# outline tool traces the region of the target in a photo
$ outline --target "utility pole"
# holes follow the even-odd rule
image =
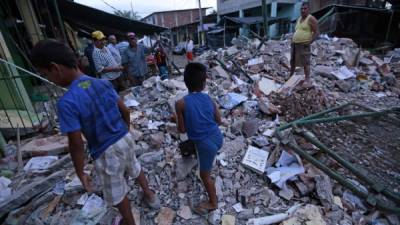
[[[199,8],[199,13],[200,25],[199,40],[199,44],[202,45],[204,44],[203,38],[202,37],[204,29],[203,22],[203,18],[201,4],[201,0],[198,0]]]
[[[266,1],[268,0],[261,0],[262,2],[262,13],[264,29],[264,37],[267,38],[268,34],[268,18],[267,7],[267,3]]]

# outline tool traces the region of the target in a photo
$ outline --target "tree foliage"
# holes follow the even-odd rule
[[[129,10],[118,10],[114,11],[114,14],[119,16],[127,18],[133,20],[140,20],[141,18],[138,14],[138,12],[134,12],[133,10],[133,12]]]

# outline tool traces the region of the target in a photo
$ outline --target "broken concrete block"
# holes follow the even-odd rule
[[[260,91],[264,94],[268,96],[271,92],[276,91],[279,89],[279,85],[276,84],[275,81],[267,78],[262,78],[258,83],[258,87]]]
[[[329,79],[335,79],[335,78],[332,74],[333,70],[334,72],[334,67],[328,66],[318,65],[314,67],[313,70],[316,75],[319,75],[325,77]]]
[[[270,102],[266,99],[262,98],[260,98],[258,102],[259,110],[267,115],[269,115],[280,114],[281,112],[279,108]]]
[[[245,137],[247,137],[247,138],[255,135],[258,131],[261,121],[258,119],[250,119],[252,120],[248,120],[243,123],[242,131]]]
[[[219,65],[213,68],[213,70],[215,70],[220,77],[224,78],[229,79],[230,77],[226,71],[220,66]]]
[[[263,174],[265,170],[266,165],[269,153],[269,152],[266,151],[252,146],[249,146],[243,159],[242,162],[243,165],[256,172],[256,173]]]
[[[286,200],[289,201],[293,198],[294,194],[293,190],[291,188],[287,187],[284,188],[279,191],[279,196],[280,196]]]
[[[345,80],[339,80],[335,82],[335,86],[336,86],[342,91],[346,93],[351,91],[352,85],[353,84]]]
[[[184,157],[176,160],[175,164],[176,168],[175,170],[176,174],[176,178],[179,182],[180,181],[184,179],[190,174],[192,170],[197,164],[197,159],[193,157]]]
[[[49,189],[64,178],[67,173],[66,169],[52,174],[45,178],[31,183],[23,187],[15,192],[8,198],[4,201],[0,203],[0,217],[4,216],[4,215],[12,210],[17,208],[27,202],[32,198],[41,193]]]
[[[142,164],[143,165],[155,163],[161,161],[163,158],[164,153],[163,150],[159,150],[161,151],[157,151],[145,153],[139,156],[139,158],[138,158]]]
[[[370,65],[374,63],[373,61],[365,57],[364,57],[360,59],[360,64],[366,65]]]
[[[157,133],[150,135],[150,146],[154,148],[155,149],[160,149],[163,143],[164,139],[165,139],[164,134],[163,132],[157,132]]]
[[[246,140],[243,136],[239,136],[234,139],[235,140],[230,141],[226,141],[223,146],[220,152],[224,152],[229,156],[233,156],[235,155],[242,150],[244,150],[246,147]]]
[[[344,209],[342,202],[340,197],[336,196],[334,196],[333,200],[334,204],[335,204],[341,208],[342,209]]]
[[[49,137],[43,138],[35,138],[31,141],[21,147],[21,151],[22,155],[23,158],[37,156],[51,156],[58,155],[63,153],[68,152],[68,139],[66,136],[58,135],[54,135]]]
[[[155,223],[158,225],[171,225],[173,222],[176,215],[176,212],[170,208],[166,207],[162,207],[159,213],[155,219]]]
[[[286,81],[284,85],[279,89],[279,92],[286,91],[290,91],[295,87],[303,80],[304,80],[305,76],[301,75],[294,75],[290,77],[288,81]]]
[[[191,210],[189,206],[183,206],[177,211],[177,215],[182,218],[186,220],[190,219],[192,218],[192,214]]]
[[[332,185],[329,177],[325,175],[318,175],[314,177],[314,178],[316,182],[316,191],[319,198],[322,204],[325,208],[330,209],[332,205],[334,198],[332,191]]]
[[[230,215],[223,215],[221,219],[222,223],[222,225],[235,225],[235,222],[236,218],[234,216]]]

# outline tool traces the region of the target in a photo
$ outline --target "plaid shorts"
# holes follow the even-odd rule
[[[106,201],[108,205],[114,206],[120,203],[129,191],[129,188],[127,184],[125,174],[127,174],[133,178],[137,178],[139,175],[141,170],[141,166],[135,155],[134,147],[135,143],[130,133],[129,133],[117,142],[109,147],[99,158],[94,161],[96,172],[99,178],[99,182],[102,188],[104,200]]]

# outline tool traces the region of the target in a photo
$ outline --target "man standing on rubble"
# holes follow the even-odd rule
[[[296,66],[304,66],[305,80],[302,84],[310,84],[311,81],[310,76],[310,61],[311,53],[310,46],[315,40],[319,35],[318,22],[315,17],[309,14],[309,2],[304,2],[301,7],[301,17],[297,21],[294,34],[292,39],[291,50],[291,63],[290,77],[294,74]]]
[[[96,174],[100,182],[104,200],[109,204],[117,207],[122,216],[122,221],[114,221],[118,224],[131,225],[135,224],[129,200],[127,196],[129,189],[125,176],[125,172],[139,183],[144,193],[144,202],[153,208],[159,208],[159,200],[154,192],[149,188],[147,180],[135,155],[133,138],[130,134],[129,129],[130,125],[129,110],[123,102],[108,80],[92,78],[84,74],[79,70],[74,52],[63,43],[53,40],[42,40],[36,44],[31,53],[32,61],[39,71],[51,81],[63,87],[68,87],[68,91],[61,97],[57,104],[61,132],[68,135],[69,149],[76,173],[86,191],[92,192],[90,177],[84,172],[85,160],[85,146],[82,135],[86,138],[89,152],[91,157],[94,161]]]
[[[129,45],[125,50],[122,55],[122,63],[124,67],[127,72],[127,76],[128,78],[134,86],[141,85],[143,81],[145,76],[148,72],[147,62],[145,57],[150,51],[148,48],[141,44],[138,44],[136,35],[132,31],[127,34]]]

